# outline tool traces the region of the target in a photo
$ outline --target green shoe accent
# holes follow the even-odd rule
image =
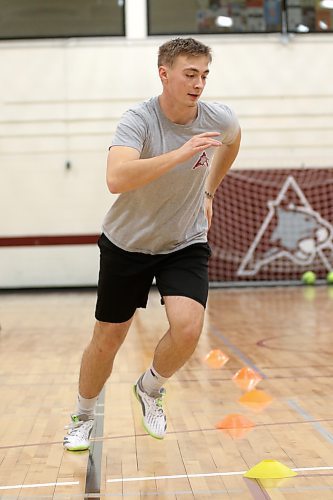
[[[151,431],[146,425],[144,420],[145,414],[145,407],[143,402],[138,394],[137,387],[138,384],[134,384],[136,385],[133,385],[133,391],[136,398],[139,403],[140,403],[143,415],[141,420],[144,430],[152,437],[156,439],[161,440],[164,438],[164,435],[158,435]],[[165,389],[162,389],[161,397],[157,398],[154,398],[156,403],[156,407],[161,408],[163,414],[162,397],[165,393]],[[145,395],[149,398],[151,396],[147,395]],[[164,418],[165,420],[165,415]]]

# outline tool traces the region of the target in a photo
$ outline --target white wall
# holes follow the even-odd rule
[[[49,235],[98,233],[105,213],[114,198],[107,190],[105,183],[105,164],[108,146],[122,112],[133,104],[160,92],[160,85],[157,73],[156,58],[158,47],[167,37],[146,38],[144,28],[125,39],[114,38],[0,42],[0,236]],[[276,168],[333,166],[333,68],[332,61],[333,35],[321,34],[292,37],[287,44],[279,35],[207,36],[196,37],[212,47],[214,58],[204,98],[208,100],[221,100],[231,105],[237,111],[243,130],[243,143],[235,168]],[[0,248],[0,288],[13,287],[67,285],[92,285],[96,283],[98,251],[91,246],[74,247]],[[69,160],[71,169],[64,168]]]

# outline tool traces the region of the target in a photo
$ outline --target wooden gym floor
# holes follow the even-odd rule
[[[271,499],[316,500],[333,499],[333,411],[332,388],[333,366],[333,332],[332,321],[333,287],[320,286],[311,288],[297,287],[274,288],[214,289],[210,292],[204,331],[196,352],[188,364],[171,379],[167,386],[166,406],[169,432],[162,442],[145,434],[141,426],[140,408],[132,393],[132,383],[150,363],[154,346],[166,327],[165,314],[155,290],[151,292],[148,309],[138,311],[129,335],[116,360],[114,372],[100,397],[92,451],[79,454],[64,452],[62,440],[69,413],[74,409],[79,365],[83,349],[90,336],[94,320],[95,291],[63,292],[1,293],[0,299],[0,499],[158,498],[163,499]],[[247,406],[238,401],[244,393],[231,378],[242,366],[249,366],[263,377],[257,388],[273,399],[268,405]],[[282,480],[260,481],[243,478],[245,471],[267,458],[297,470],[297,476]],[[229,414],[240,414],[251,420],[254,425],[251,429],[226,431],[216,428],[216,424]],[[202,360],[211,349],[220,349],[231,358],[223,368],[212,369]]]

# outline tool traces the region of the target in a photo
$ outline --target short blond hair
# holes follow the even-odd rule
[[[210,63],[212,59],[211,48],[196,40],[192,38],[185,38],[177,37],[166,42],[159,47],[158,58],[158,67],[165,65],[172,67],[173,64],[176,58],[181,55],[194,56],[207,56]]]

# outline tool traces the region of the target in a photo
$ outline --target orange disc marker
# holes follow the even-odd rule
[[[220,429],[224,432],[230,436],[235,439],[241,439],[245,437],[251,430],[254,426],[254,423],[249,419],[239,414],[229,414],[222,420],[216,424],[216,428]]]
[[[262,379],[262,378],[257,372],[252,369],[248,367],[244,367],[238,371],[232,378],[232,379],[241,389],[245,391],[249,391],[253,390],[256,386]]]
[[[248,428],[241,428],[225,429],[221,429],[221,432],[236,440],[237,438],[237,440],[245,438],[252,430],[252,428]]]
[[[215,425],[219,429],[233,429],[250,428],[254,426],[254,424],[251,420],[244,416],[240,414],[229,414],[222,420]]]
[[[268,394],[264,391],[255,389],[244,394],[243,394],[239,400],[240,403],[250,408],[258,411],[262,411],[264,409],[269,405],[270,405],[273,400],[273,398]]]
[[[204,361],[210,368],[218,369],[223,367],[229,360],[229,357],[224,354],[221,350],[217,349],[213,350],[212,350],[205,356]]]

